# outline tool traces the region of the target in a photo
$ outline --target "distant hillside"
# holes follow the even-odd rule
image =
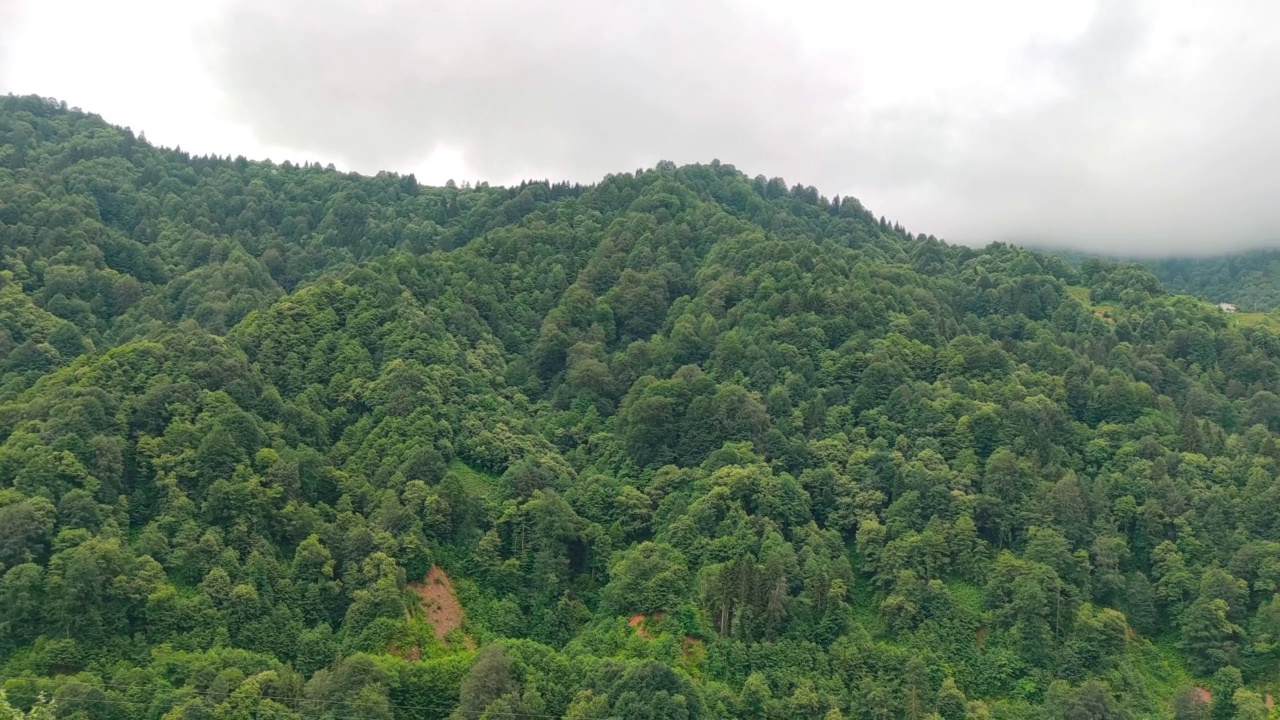
[[[1179,257],[1158,259],[1113,257],[1108,260],[1134,263],[1147,268],[1158,278],[1165,289],[1171,292],[1193,295],[1215,303],[1229,302],[1248,312],[1267,312],[1280,308],[1280,249],[1250,251],[1225,255],[1201,257]],[[1095,255],[1066,250],[1050,251],[1076,265]]]
[[[1146,262],[1169,291],[1192,294],[1214,302],[1230,302],[1237,305],[1242,311],[1266,312],[1280,307],[1280,250],[1259,250],[1222,257],[1206,258],[1177,258]]]

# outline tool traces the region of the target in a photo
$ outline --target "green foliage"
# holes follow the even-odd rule
[[[625,552],[610,569],[610,582],[603,590],[603,602],[610,613],[619,615],[646,614],[670,610],[678,606],[689,593],[690,577],[686,561],[679,551],[668,545],[645,542]]]
[[[11,706],[8,701],[4,691],[0,689],[0,720],[52,720],[59,715],[56,701],[41,696],[30,709],[24,712]]]
[[[1200,300],[1168,295],[1152,274],[1135,265],[1064,261],[1007,245],[959,249],[872,217],[857,201],[742,173],[718,162],[613,175],[594,185],[421,186],[413,179],[164,151],[99,119],[38,98],[5,97],[0,103],[0,679],[10,717],[177,717],[986,718],[1255,717],[1280,668],[1280,335],[1266,323],[1234,322]]]
[[[1153,261],[1148,264],[1164,286],[1172,291],[1194,295],[1213,302],[1229,302],[1250,313],[1262,314],[1280,307],[1280,283],[1277,279],[1277,273],[1280,269],[1280,254],[1273,250],[1256,250],[1215,258],[1178,258]]]

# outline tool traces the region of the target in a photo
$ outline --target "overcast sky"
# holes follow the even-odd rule
[[[995,239],[1154,255],[1280,244],[1280,5],[1276,0],[893,0],[276,0],[0,0],[0,91],[50,95],[146,133],[151,141],[197,152],[329,162],[350,170],[414,172],[424,182],[485,179],[500,184],[529,177],[590,181],[667,159],[680,163],[721,159],[744,171],[816,186],[825,194],[854,195],[876,213],[952,241],[984,244]]]

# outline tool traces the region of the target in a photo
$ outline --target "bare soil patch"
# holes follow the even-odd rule
[[[648,616],[641,614],[636,614],[630,617],[628,621],[629,626],[636,629],[637,635],[643,639],[648,640],[653,639],[652,633],[648,630],[647,625],[650,620],[658,621],[663,617],[664,613],[660,611]]]
[[[683,640],[682,647],[682,657],[685,663],[687,664],[705,656],[704,644],[702,640],[686,635]]]
[[[464,614],[463,609],[458,600],[451,579],[439,566],[433,566],[426,577],[421,583],[411,583],[407,585],[420,599],[420,605],[426,618],[433,628],[437,637],[443,641],[449,633],[461,627]]]

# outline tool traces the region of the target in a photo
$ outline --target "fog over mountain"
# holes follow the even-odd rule
[[[464,4],[391,0],[264,3],[220,0],[187,26],[198,72],[182,80],[218,98],[214,114],[227,125],[243,127],[274,156],[316,157],[365,172],[389,169],[439,176],[442,156],[456,158],[449,168],[498,183],[540,176],[585,181],[667,159],[682,163],[718,158],[745,170],[815,186],[825,193],[847,195],[917,231],[972,245],[998,240],[1144,255],[1217,252],[1280,242],[1273,198],[1280,187],[1274,119],[1280,108],[1280,6],[1251,0],[1214,3],[1113,0],[1035,4],[987,2],[961,8],[930,0],[913,0],[885,8],[869,2],[624,2],[478,0]],[[48,92],[30,85],[39,52],[28,42],[12,56],[5,89]],[[145,100],[107,114],[112,121],[148,127]],[[107,82],[148,84],[147,74],[123,74]],[[132,26],[122,33],[145,31],[147,12],[138,11]],[[181,139],[185,148],[214,142],[210,136]],[[52,11],[29,4],[27,18]],[[173,24],[178,11],[153,9]]]

